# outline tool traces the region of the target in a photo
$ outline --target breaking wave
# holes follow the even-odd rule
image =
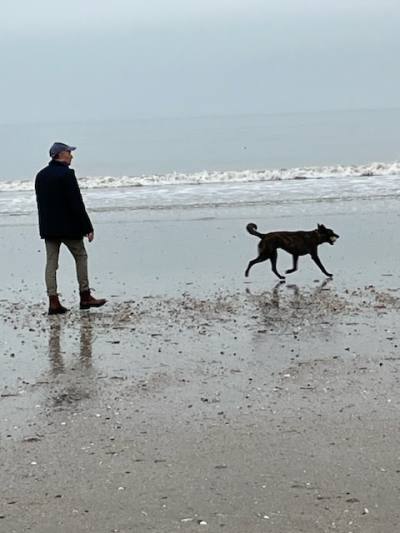
[[[185,173],[175,172],[163,174],[132,176],[91,176],[79,178],[79,184],[82,189],[111,189],[147,186],[191,185],[213,184],[280,181],[287,180],[302,180],[313,179],[379,176],[393,176],[400,175],[400,162],[382,163],[376,162],[371,164],[359,165],[344,165],[313,167],[304,167],[285,169],[244,170],[238,171],[203,171],[192,173]],[[0,192],[25,191],[33,191],[33,180],[0,180]]]

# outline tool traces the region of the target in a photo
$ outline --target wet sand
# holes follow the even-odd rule
[[[299,220],[294,216],[256,218],[257,213],[207,213],[199,220],[196,212],[139,221],[126,216],[98,223],[97,243],[89,249],[93,283],[99,296],[112,295],[103,309],[81,312],[77,309],[72,262],[64,253],[60,281],[63,298],[72,311],[65,317],[47,317],[43,293],[41,244],[32,225],[2,227],[1,243],[13,272],[3,264],[1,320],[2,373],[0,379],[0,458],[2,462],[0,493],[0,532],[158,532],[193,531],[265,532],[394,532],[399,522],[398,499],[400,468],[398,453],[399,361],[398,315],[400,306],[400,282],[393,242],[381,236],[392,234],[398,223],[397,210],[372,209],[366,203],[355,213],[323,213],[315,222],[325,222],[342,236],[337,245],[321,247],[321,260],[336,277],[327,282],[308,258],[300,260],[299,271],[285,284],[277,284],[268,266],[255,266],[248,281],[242,275],[248,260],[254,257],[257,240],[243,232],[244,223],[254,219],[262,229],[314,228],[314,214]],[[282,271],[290,265],[290,258],[282,252],[278,265]]]

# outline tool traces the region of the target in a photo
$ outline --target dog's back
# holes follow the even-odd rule
[[[271,250],[282,249],[291,254],[304,255],[309,253],[319,244],[317,236],[314,231],[279,231],[267,233],[262,239],[259,244],[259,250]]]
[[[260,252],[272,251],[278,249],[282,249],[290,253],[296,253],[299,255],[310,253],[311,248],[317,245],[318,238],[315,231],[277,231],[264,234],[257,231],[257,227],[255,223],[250,223],[245,227],[249,233],[260,238],[260,242],[258,246]]]

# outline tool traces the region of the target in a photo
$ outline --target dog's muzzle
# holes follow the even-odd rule
[[[337,236],[331,236],[330,239],[330,244],[333,245],[335,243],[338,238]]]

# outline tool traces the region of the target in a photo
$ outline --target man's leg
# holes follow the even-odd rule
[[[57,240],[49,240],[45,239],[46,253],[46,263],[45,278],[47,291],[49,298],[49,308],[48,312],[50,315],[57,314],[62,314],[69,310],[62,306],[59,300],[57,292],[57,286],[56,273],[58,268],[59,252],[61,242]]]
[[[84,244],[83,239],[72,240],[71,238],[67,240],[63,240],[63,242],[68,248],[74,258],[76,266],[76,271],[80,294],[81,293],[89,290],[88,269],[87,262],[88,256]]]
[[[57,286],[56,273],[58,268],[59,252],[61,242],[56,240],[49,240],[45,239],[46,253],[46,262],[45,277],[47,292],[48,296],[57,296]]]
[[[100,307],[106,303],[106,299],[97,299],[90,295],[90,291],[88,278],[87,255],[84,244],[83,239],[77,240],[63,240],[64,244],[68,247],[74,258],[76,263],[76,269],[80,295],[80,309],[88,309],[91,307]]]

